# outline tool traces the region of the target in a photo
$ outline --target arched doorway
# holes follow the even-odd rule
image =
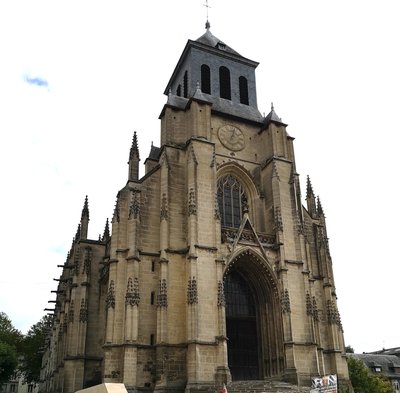
[[[236,270],[227,275],[225,282],[226,310],[226,328],[228,340],[228,363],[233,380],[238,380],[259,379],[259,352],[257,327],[256,306],[254,295],[252,290],[246,281]]]
[[[230,261],[224,274],[225,310],[228,359],[228,364],[233,380],[251,380],[282,376],[284,371],[283,331],[281,310],[277,287],[277,281],[271,268],[266,260],[250,249],[246,249]]]

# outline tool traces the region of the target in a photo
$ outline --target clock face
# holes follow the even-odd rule
[[[242,150],[245,146],[245,141],[243,133],[240,129],[234,126],[230,125],[226,125],[219,128],[218,133],[218,137],[221,143],[227,148],[233,151],[238,151]]]

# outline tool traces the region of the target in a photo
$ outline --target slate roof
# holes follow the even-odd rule
[[[373,354],[382,354],[391,355],[395,355],[399,357],[400,357],[400,347],[396,347],[394,348],[384,349],[376,351],[370,352]]]
[[[365,353],[361,354],[354,354],[350,353],[346,355],[363,361],[366,366],[370,369],[376,367],[382,367],[382,374],[390,377],[395,378],[400,380],[400,373],[395,372],[394,368],[400,369],[400,358],[394,355],[378,354]]]
[[[266,127],[270,124],[269,123],[273,122],[287,126],[287,124],[283,123],[281,119],[276,113],[272,104],[271,106],[271,110],[269,114],[265,117],[264,122],[264,124]]]
[[[227,45],[222,41],[213,35],[209,29],[207,29],[205,33],[195,41],[218,49],[222,49],[227,52],[238,56],[242,56],[240,54]]]
[[[153,160],[158,161],[160,155],[161,149],[162,148],[157,147],[153,145],[152,144],[151,149],[149,155],[147,159],[149,159]]]

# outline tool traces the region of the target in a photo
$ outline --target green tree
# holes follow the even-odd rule
[[[0,312],[0,383],[7,382],[11,377],[15,371],[18,363],[18,354],[21,347],[22,334],[13,326],[11,321],[8,316],[4,312]]]
[[[8,344],[0,341],[0,385],[6,382],[10,379],[14,372],[16,368],[18,363],[17,358],[17,354],[15,348]]]
[[[47,334],[52,325],[52,317],[46,314],[40,321],[33,325],[31,327],[23,339],[23,343],[21,352],[22,360],[19,368],[23,372],[25,380],[29,383],[39,381],[42,359],[43,347],[44,349]]]
[[[355,352],[352,346],[348,345],[345,347],[345,352],[348,353],[355,353]]]
[[[376,384],[378,393],[395,393],[395,390],[392,384],[389,379],[384,376],[380,375],[372,375],[374,385],[375,384]]]
[[[354,358],[356,357],[349,356],[348,358],[349,376],[355,393],[394,393],[394,389],[391,383],[388,379],[381,375],[376,375],[371,373],[361,360]]]

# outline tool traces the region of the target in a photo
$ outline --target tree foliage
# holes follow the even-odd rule
[[[15,348],[8,344],[0,341],[0,385],[8,381],[12,376],[18,364],[17,355]]]
[[[355,358],[350,356],[348,359],[349,374],[352,385],[355,393],[394,393],[394,389],[389,379],[381,375],[371,373],[361,360]]]
[[[22,358],[20,369],[23,372],[25,380],[29,383],[39,381],[41,366],[43,349],[45,345],[46,336],[52,324],[52,317],[46,314],[40,321],[33,325],[31,327],[23,339],[22,352],[21,350]]]
[[[13,326],[11,321],[8,316],[4,312],[0,312],[0,384],[5,382],[9,380],[15,371],[18,363],[18,355],[21,348],[22,338],[22,334]]]
[[[345,347],[345,352],[348,353],[355,353],[355,352],[352,346],[348,345]]]

